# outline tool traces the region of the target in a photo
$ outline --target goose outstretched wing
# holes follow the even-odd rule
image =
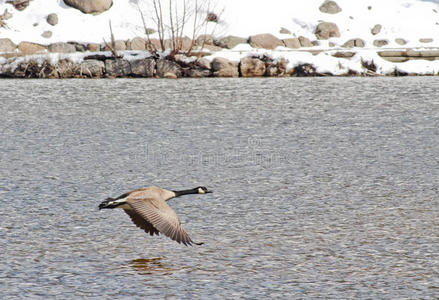
[[[133,198],[131,199],[127,199],[127,203],[133,210],[130,214],[137,214],[137,216],[132,219],[135,224],[144,229],[135,222],[140,223],[137,217],[141,217],[146,223],[150,224],[158,231],[176,241],[185,245],[198,244],[202,244],[193,242],[182,226],[178,217],[174,211],[165,201],[152,198]]]

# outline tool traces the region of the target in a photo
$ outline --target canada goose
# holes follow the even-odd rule
[[[174,211],[166,202],[175,197],[190,194],[201,194],[212,193],[205,187],[200,186],[193,189],[177,191],[173,191],[155,187],[140,188],[126,193],[116,198],[108,198],[99,205],[99,209],[105,209],[122,208],[128,214],[135,225],[151,235],[162,233],[174,240],[187,246],[193,244],[199,245],[204,243],[194,243],[181,225],[179,218]]]

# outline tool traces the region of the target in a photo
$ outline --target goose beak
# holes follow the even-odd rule
[[[108,199],[106,200],[105,200],[99,204],[98,209],[99,207],[99,210],[106,208],[111,208],[109,207],[110,205],[110,200]]]
[[[106,207],[107,205],[107,203],[103,202],[101,203],[100,203],[98,207],[99,209],[100,210]]]
[[[212,190],[208,190],[204,193],[213,193],[213,191]]]

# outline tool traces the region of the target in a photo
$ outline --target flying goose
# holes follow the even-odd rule
[[[178,217],[174,211],[166,202],[173,198],[189,194],[201,194],[212,193],[205,187],[200,186],[193,189],[177,191],[173,191],[155,187],[150,187],[140,188],[126,193],[116,198],[108,198],[99,205],[99,209],[105,209],[122,208],[128,214],[135,225],[151,235],[162,233],[174,240],[187,246],[193,244],[200,245],[204,243],[195,243],[184,230]]]

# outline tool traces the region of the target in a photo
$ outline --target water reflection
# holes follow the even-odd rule
[[[161,275],[169,275],[173,273],[174,269],[166,265],[162,261],[163,257],[158,257],[154,258],[140,258],[128,261],[126,266],[133,270],[137,273],[141,275],[154,275],[152,274]]]

